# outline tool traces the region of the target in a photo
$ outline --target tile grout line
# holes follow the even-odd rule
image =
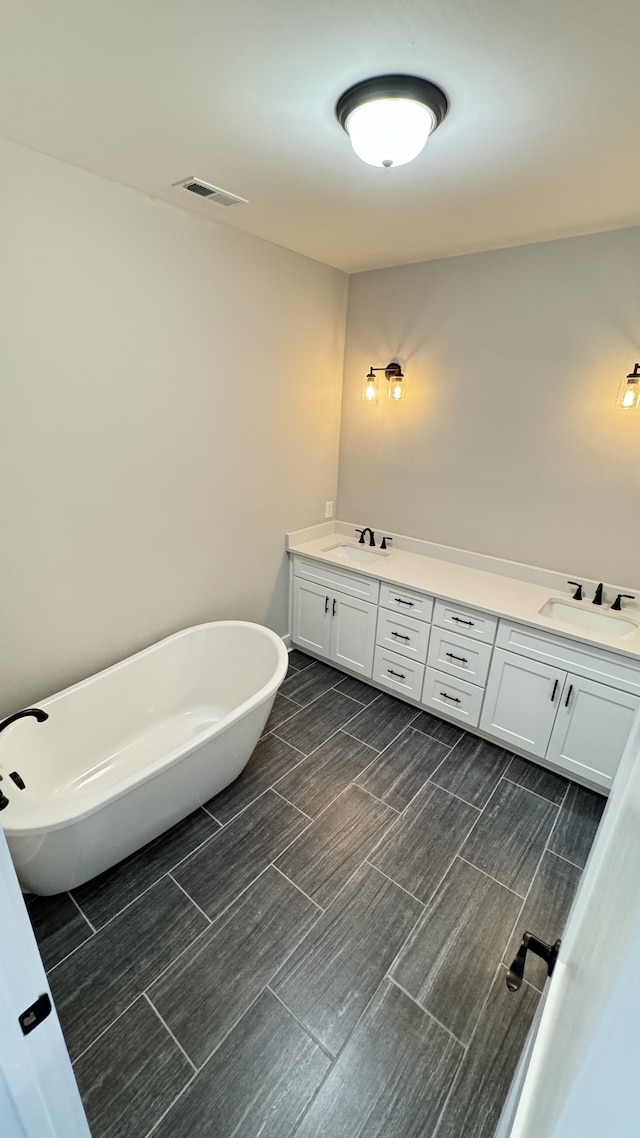
[[[95,1037],[71,1062],[74,1067],[101,1038],[131,1009],[138,999],[142,997],[143,993],[138,992],[128,1005],[110,1021]]]
[[[388,973],[385,973],[385,980],[392,984],[408,998],[418,1008],[431,1019],[455,1041],[466,1052],[467,1045],[448,1028],[423,1005],[404,988]]]
[[[273,785],[268,788],[284,802],[293,807],[306,817],[311,822],[315,821],[311,815],[310,815],[299,806],[289,800],[279,791]]]
[[[313,1041],[331,1061],[331,1064],[335,1063],[337,1052],[335,1056],[320,1040],[314,1033],[285,1002],[283,998],[271,987],[271,980],[264,990],[269,992],[300,1027]]]
[[[152,1011],[169,1035],[189,1064],[194,1073],[197,1073],[197,1068],[188,1055],[184,1048],[150,999],[146,992],[143,992],[142,998]]]
[[[501,776],[501,781],[505,781],[524,790],[540,799],[548,804],[555,806],[558,809],[560,809],[561,803],[556,802],[544,795],[539,793],[509,777],[506,773]],[[566,795],[565,791],[561,801],[563,801]],[[547,768],[539,768],[543,770]]]
[[[89,926],[89,927],[95,935],[98,931],[98,930],[93,923],[89,918],[84,912],[81,907],[79,903],[73,895],[72,891],[68,891],[68,895],[76,908],[80,914]]]
[[[207,920],[209,927],[214,923],[208,915],[185,889],[178,883],[170,871],[167,876],[176,886],[181,892],[202,915]]]
[[[478,872],[482,874],[500,887],[506,890],[523,902],[526,898],[526,894],[520,894],[512,888],[503,883],[486,871],[458,853],[456,856],[461,861]],[[537,871],[537,865],[533,877]],[[529,885],[527,892],[530,887]]]
[[[393,885],[404,893],[422,907],[423,911],[426,910],[426,903],[422,901],[407,889],[377,866],[372,863],[367,857],[362,864],[368,866],[383,877]],[[415,923],[408,935],[409,937],[415,927]],[[418,919],[423,915],[421,912]],[[404,947],[405,941],[402,947]]]
[[[348,785],[347,789],[351,787],[354,787],[366,794],[376,802],[382,805],[395,813],[396,817],[394,821],[400,817],[402,812],[398,810],[366,788],[358,784],[352,780]]]
[[[581,866],[567,858],[557,853],[550,848],[548,848],[544,851],[551,856],[557,858],[570,865],[574,868],[578,870],[582,873],[584,870],[585,866]]]
[[[273,860],[267,868],[272,868],[291,885],[295,888],[320,911],[320,915],[327,910],[316,901],[308,894],[291,878],[275,865]]]

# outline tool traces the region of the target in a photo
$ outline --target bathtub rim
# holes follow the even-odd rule
[[[98,679],[126,667],[131,661],[151,654],[165,644],[211,627],[241,627],[256,630],[274,644],[277,654],[276,665],[270,678],[258,691],[237,706],[210,729],[195,737],[187,747],[175,748],[140,772],[125,779],[108,794],[99,791],[75,800],[71,797],[57,799],[41,798],[34,804],[15,799],[15,803],[22,816],[13,820],[2,818],[0,822],[7,838],[35,837],[85,819],[126,794],[134,787],[141,786],[169,766],[186,758],[203,745],[232,728],[237,722],[254,712],[269,699],[273,699],[286,674],[288,663],[288,650],[281,637],[268,627],[254,622],[239,620],[226,620],[201,623],[178,631],[37,702],[36,706],[47,710],[47,706]],[[55,803],[68,808],[63,816],[30,823],[39,805]]]

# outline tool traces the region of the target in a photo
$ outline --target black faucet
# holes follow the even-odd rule
[[[599,583],[596,589],[594,597],[592,603],[596,605],[602,605],[603,601],[603,584]]]
[[[360,534],[359,543],[364,545],[365,541],[365,534],[369,533],[369,544],[371,547],[375,547],[375,541],[374,532],[369,526],[361,530],[356,528],[356,532]]]
[[[43,722],[49,718],[48,714],[41,709],[35,708],[27,708],[8,717],[0,722],[0,732],[22,717],[33,716],[39,722]]]

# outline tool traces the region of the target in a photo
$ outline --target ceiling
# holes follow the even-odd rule
[[[640,223],[640,89],[637,56],[640,39],[640,4],[635,0],[315,0],[39,0],[4,0],[0,17],[0,136],[259,236],[350,272]],[[450,97],[450,112],[417,161],[396,169],[373,169],[357,159],[334,115],[335,100],[354,81],[387,72],[413,73],[436,81]],[[200,201],[171,184],[192,174],[250,200],[229,208]]]

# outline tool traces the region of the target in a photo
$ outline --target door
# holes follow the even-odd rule
[[[537,757],[545,756],[566,678],[564,670],[499,649],[495,649],[488,682],[480,725],[481,729],[500,739]]]
[[[610,788],[628,738],[635,713],[640,703],[638,697],[609,687],[604,684],[569,674],[551,737],[547,758],[565,769],[568,773],[581,775],[606,789]]]
[[[296,577],[294,581],[293,616],[292,640],[298,645],[320,655],[328,657],[330,653],[331,627],[331,613],[332,593],[323,586]]]
[[[49,987],[9,853],[3,830],[0,825],[0,912],[2,916],[2,935],[0,939],[0,1130],[3,1138],[91,1138],[71,1065],[57,1016],[54,1008],[25,1036],[17,1018],[44,996],[50,998]]]
[[[339,665],[370,678],[372,674],[377,612],[376,605],[348,596],[336,593],[331,599],[331,635],[330,658]]]

